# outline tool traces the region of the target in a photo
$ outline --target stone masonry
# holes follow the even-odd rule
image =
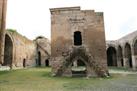
[[[4,54],[4,41],[5,37],[4,39],[5,35],[4,37],[5,31],[6,17],[6,12],[7,4],[7,0],[0,0],[0,66],[3,62]]]
[[[37,46],[36,50],[37,54],[36,65],[39,66],[50,66],[50,60],[51,52],[51,48],[50,41],[46,38],[42,36],[38,36],[35,40],[36,46]]]
[[[3,66],[8,66],[14,69],[17,68],[21,68],[31,66],[35,66],[36,64],[35,60],[36,58],[36,46],[34,41],[30,40],[16,32],[17,31],[8,30],[6,31],[5,32],[5,39],[4,46],[5,44],[4,51],[4,59],[2,65]]]
[[[101,12],[96,12],[93,10],[80,10],[80,7],[68,7],[64,8],[54,8],[50,9],[51,15],[51,55],[52,71],[53,75],[58,76],[73,76],[72,67],[73,62],[80,60],[82,60],[84,63],[86,68],[85,73],[86,71],[86,76],[90,77],[97,76],[107,76],[108,74],[107,62],[106,55],[106,46],[105,39],[104,26],[103,13]]]
[[[134,32],[127,35],[117,40],[111,41],[107,41],[107,48],[106,46],[107,50],[108,64],[108,66],[114,66],[121,67],[130,68],[134,70],[137,70],[137,31],[134,31]]]

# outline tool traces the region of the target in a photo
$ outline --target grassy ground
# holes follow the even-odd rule
[[[51,77],[50,74],[50,68],[28,68],[30,69],[25,69],[6,71],[0,71],[0,91],[137,91],[137,75],[135,72],[131,72],[124,74],[122,73],[126,71],[127,72],[125,69],[120,69],[110,68],[111,72],[111,77],[107,78],[88,78],[82,77],[76,78],[58,77]],[[119,73],[115,73],[116,70]]]

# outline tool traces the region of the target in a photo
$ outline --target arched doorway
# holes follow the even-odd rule
[[[124,66],[123,59],[122,47],[119,45],[118,48],[118,54],[117,52],[118,56],[118,59],[120,66],[124,67],[122,66]]]
[[[81,32],[80,31],[76,31],[75,33],[74,31],[74,45],[78,46],[81,45],[82,45],[82,39]]]
[[[23,62],[23,66],[25,69],[26,65],[26,59],[24,57]]]
[[[80,57],[76,57],[73,61],[73,62],[76,61],[77,62],[77,66],[72,66],[71,68],[73,78],[74,77],[83,77],[87,76],[87,69],[84,59],[83,59]]]
[[[41,52],[39,50],[38,55],[38,66],[41,66]]]
[[[49,66],[49,60],[47,58],[45,61],[45,66]]]
[[[5,37],[5,41],[4,54],[4,61],[3,66],[12,66],[13,52],[13,43],[10,37],[8,37],[10,36],[6,34]]]
[[[83,61],[85,69],[83,70],[81,70],[83,73],[82,72],[82,76],[83,74],[84,73],[84,77],[85,76],[89,77],[93,77],[97,76],[104,77],[106,76],[107,73],[108,75],[107,71],[104,70],[103,72],[102,69],[103,71],[102,67],[98,66],[101,64],[96,63],[96,62],[93,57],[94,56],[90,55],[87,53],[85,48],[83,47],[74,47],[73,50],[70,55],[66,58],[64,62],[62,62],[61,66],[58,68],[55,74],[55,76],[73,76],[74,72],[73,71],[77,72],[76,73],[76,76],[77,74],[78,76],[77,71],[73,70],[72,67],[72,63],[74,63],[74,61],[79,61],[79,60]]]
[[[107,50],[107,62],[108,66],[117,66],[117,62],[116,49],[113,47],[109,47]]]
[[[127,66],[131,68],[132,68],[132,61],[131,48],[130,44],[126,43],[125,48],[125,57],[127,62],[126,63]]]

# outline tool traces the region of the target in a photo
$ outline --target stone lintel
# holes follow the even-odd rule
[[[77,7],[69,7],[57,8],[51,8],[50,11],[51,13],[57,11],[75,11],[73,10],[79,11],[80,10],[80,6],[75,6]]]

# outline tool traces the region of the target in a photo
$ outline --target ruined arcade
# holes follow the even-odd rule
[[[72,70],[72,66],[77,66],[82,63],[85,67],[86,69],[82,72],[80,73],[86,73],[84,74],[88,77],[99,76],[106,76],[108,73],[107,67],[106,50],[105,36],[104,29],[103,13],[101,12],[96,12],[93,10],[80,10],[80,7],[67,7],[65,8],[56,8],[50,9],[51,13],[51,55],[52,71],[53,75],[58,76],[73,76],[73,74],[79,73]]]

